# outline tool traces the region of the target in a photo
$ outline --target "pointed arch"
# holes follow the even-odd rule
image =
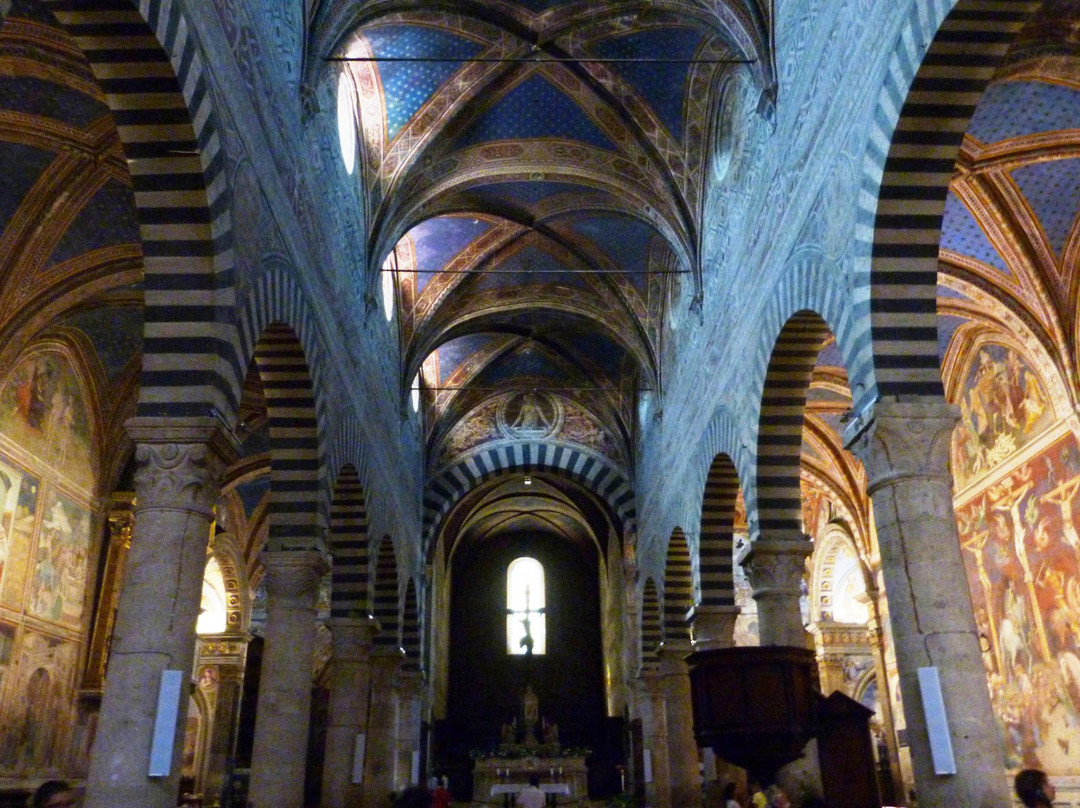
[[[666,641],[690,639],[688,615],[693,605],[693,588],[691,555],[687,537],[681,528],[676,528],[669,539],[665,566],[663,606],[663,634]]]
[[[255,347],[254,360],[263,385],[270,444],[271,484],[269,549],[322,549],[325,524],[322,489],[322,469],[319,457],[319,433],[315,411],[314,393],[304,350],[291,326],[276,321],[267,327]]]
[[[761,533],[802,533],[801,507],[800,469],[806,399],[812,372],[829,330],[824,320],[813,311],[799,311],[791,316],[778,335],[768,366],[761,403],[756,476],[756,512]]]
[[[850,366],[868,368],[865,386],[852,385],[854,411],[859,412],[879,397],[942,396],[936,323],[937,265],[945,202],[960,146],[977,102],[1021,28],[1042,4],[1036,0],[939,0],[929,3],[912,3],[884,77],[867,145],[857,218],[854,293],[860,304],[859,330],[854,336],[854,348],[858,361]]]
[[[420,618],[416,583],[413,578],[408,578],[403,604],[401,623],[401,646],[405,652],[405,667],[413,669],[419,669],[421,660],[421,641]]]
[[[636,512],[632,487],[626,475],[608,459],[582,447],[549,441],[545,442],[519,442],[488,447],[459,457],[455,463],[432,476],[427,485],[424,497],[424,547],[428,546],[440,521],[460,499],[477,486],[499,474],[510,470],[559,472],[581,483],[603,499],[621,521],[624,532],[631,533],[635,526]]]
[[[642,596],[641,625],[640,636],[641,640],[640,657],[643,665],[655,664],[658,660],[657,650],[663,638],[661,608],[656,585],[654,580],[650,578],[645,583]]]
[[[397,562],[393,544],[389,536],[385,536],[380,543],[376,558],[373,611],[379,630],[375,640],[377,646],[394,648],[400,646],[399,624],[399,584]]]
[[[223,148],[213,96],[194,28],[188,23],[180,3],[157,0],[99,0],[81,5],[61,0],[41,0],[84,53],[110,107],[131,173],[145,269],[145,302],[144,351],[138,415],[162,417],[204,416],[215,411],[227,419],[235,415],[244,372],[234,319],[233,242]]]
[[[701,524],[699,544],[699,568],[701,592],[701,603],[702,607],[725,606],[735,606],[733,563],[733,542],[736,500],[739,492],[739,479],[734,463],[726,453],[716,455],[709,469],[705,484],[701,512]]]
[[[364,489],[354,466],[347,465],[339,472],[330,514],[329,551],[333,558],[331,601],[331,616],[342,618],[363,618],[369,616],[371,610],[368,520]]]

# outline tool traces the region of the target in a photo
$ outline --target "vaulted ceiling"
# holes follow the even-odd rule
[[[324,28],[337,32],[326,55],[341,59],[361,127],[360,166],[370,262],[395,282],[405,388],[420,373],[429,466],[446,466],[462,453],[493,443],[556,438],[582,444],[625,468],[632,468],[639,394],[662,387],[664,320],[675,291],[700,288],[701,225],[710,141],[717,123],[717,79],[730,69],[749,69],[765,87],[771,80],[766,19],[754,2],[614,2],[545,0],[458,2],[360,2],[324,15]]]

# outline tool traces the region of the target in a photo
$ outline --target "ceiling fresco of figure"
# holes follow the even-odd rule
[[[315,20],[316,37],[326,56],[341,60],[345,88],[359,124],[358,166],[364,199],[370,263],[394,280],[395,317],[402,338],[402,387],[421,387],[429,462],[435,468],[492,441],[565,440],[584,445],[626,468],[632,467],[639,397],[661,387],[664,326],[671,304],[699,295],[702,225],[710,144],[718,127],[719,81],[732,70],[748,70],[763,88],[772,85],[767,16],[754,2],[711,3],[579,2],[362,2],[330,5]]]

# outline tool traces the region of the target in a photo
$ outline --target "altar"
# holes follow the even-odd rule
[[[530,686],[525,687],[520,714],[501,727],[501,742],[490,752],[474,757],[473,780],[474,800],[501,803],[507,808],[511,808],[514,796],[524,788],[534,775],[539,781],[539,787],[547,796],[547,804],[552,808],[558,804],[577,803],[586,799],[588,790],[586,758],[588,750],[567,748],[560,745],[558,726],[540,716],[537,698]]]
[[[548,805],[583,802],[587,795],[587,768],[584,756],[567,756],[552,758],[527,757],[517,758],[484,757],[475,761],[473,770],[474,800],[512,806],[514,796],[527,785],[531,776],[536,775],[540,781],[539,788],[548,795]]]

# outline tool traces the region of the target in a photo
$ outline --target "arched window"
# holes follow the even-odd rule
[[[545,580],[543,565],[534,558],[520,557],[509,564],[507,571],[507,652],[513,655],[542,654],[546,652]]]

